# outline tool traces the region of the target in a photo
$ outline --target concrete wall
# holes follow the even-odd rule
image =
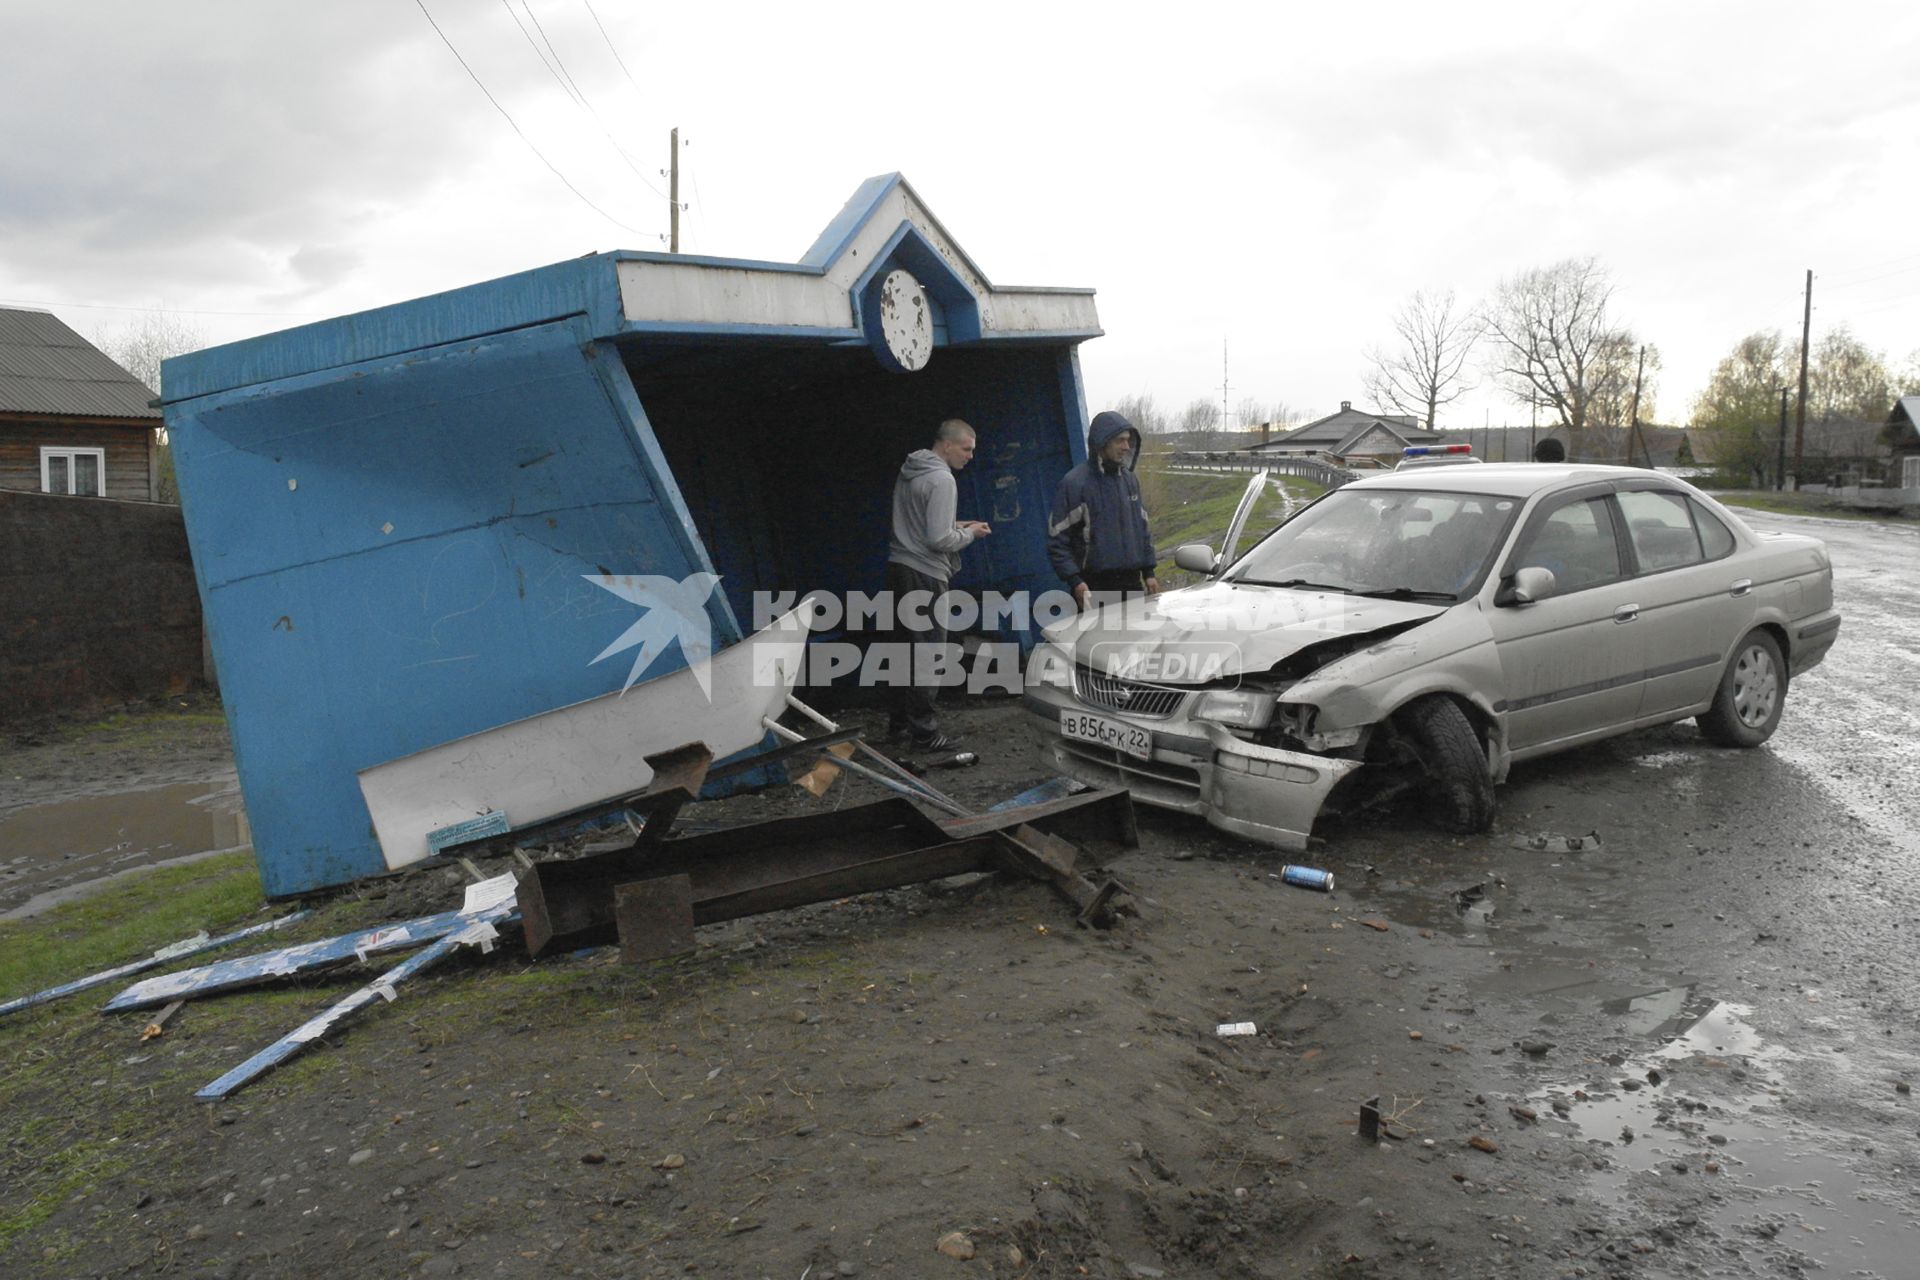
[[[23,716],[183,691],[201,682],[203,667],[200,607],[180,507],[164,504],[0,491],[0,725]]]

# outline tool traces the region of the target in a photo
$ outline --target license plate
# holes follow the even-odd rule
[[[1060,730],[1063,736],[1113,749],[1143,760],[1150,760],[1152,751],[1152,736],[1147,730],[1085,712],[1061,711],[1060,716]]]

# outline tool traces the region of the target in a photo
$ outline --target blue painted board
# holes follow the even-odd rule
[[[448,957],[461,946],[475,944],[468,931],[477,925],[487,927],[483,935],[491,941],[493,924],[518,920],[512,903],[462,917],[462,931],[444,937],[389,970],[199,1090],[194,1097],[203,1100],[219,1100],[305,1049],[307,1045],[342,1021],[379,1000],[393,1001],[397,987]]]
[[[105,1004],[103,1013],[157,1006],[178,999],[209,995],[343,963],[366,956],[421,946],[453,933],[471,918],[456,910],[263,953],[230,959],[135,983]]]
[[[204,932],[162,948],[147,957],[56,987],[0,1004],[0,1017],[5,1015],[115,981],[147,969],[224,946],[236,941],[279,929],[307,917],[311,912],[302,909],[280,918],[215,937],[208,937]]]

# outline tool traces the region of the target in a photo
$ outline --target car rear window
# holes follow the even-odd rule
[[[1642,572],[1655,572],[1701,562],[1704,558],[1701,543],[1688,502],[1682,495],[1642,490],[1628,490],[1617,495],[1639,566]]]
[[[1716,560],[1731,553],[1735,545],[1733,534],[1717,516],[1700,503],[1690,499],[1689,503],[1703,544],[1705,560]]]

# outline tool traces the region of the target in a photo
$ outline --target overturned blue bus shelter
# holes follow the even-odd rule
[[[790,264],[641,252],[604,253],[176,358],[164,365],[165,410],[193,558],[263,884],[280,897],[386,870],[355,775],[362,769],[623,687],[628,661],[593,662],[637,617],[636,607],[587,580],[590,575],[721,576],[707,606],[716,649],[744,637],[757,591],[878,591],[883,584],[892,480],[905,453],[926,444],[941,419],[959,415],[979,430],[977,460],[958,477],[962,517],[992,520],[996,534],[969,551],[959,587],[1038,591],[1056,586],[1044,556],[1046,510],[1058,476],[1083,457],[1086,414],[1075,348],[1100,332],[1091,290],[995,287],[897,173],[866,181],[800,261]],[[685,663],[676,643],[646,674],[661,675]]]

